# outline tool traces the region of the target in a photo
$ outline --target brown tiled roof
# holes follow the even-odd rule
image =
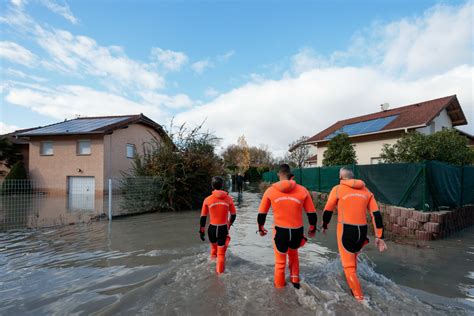
[[[398,115],[396,118],[379,131],[374,133],[379,133],[394,130],[398,130],[408,128],[420,127],[429,125],[434,118],[445,108],[452,121],[453,126],[463,125],[468,124],[456,95],[452,95],[445,97],[417,103],[379,112],[339,121],[322,131],[308,139],[305,143],[312,143],[326,141],[326,137],[330,135],[346,125],[356,123],[392,116]],[[354,134],[352,137],[358,136]]]

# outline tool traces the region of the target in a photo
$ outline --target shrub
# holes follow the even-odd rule
[[[348,135],[344,133],[340,133],[329,141],[328,147],[322,156],[324,157],[322,162],[324,166],[330,166],[349,165],[357,163],[356,153],[354,149],[354,146],[351,142]]]
[[[2,195],[23,194],[31,192],[31,184],[27,177],[27,172],[22,162],[18,160],[12,167],[10,171],[5,178],[2,184],[0,191]]]
[[[156,139],[149,143],[143,145],[143,155],[139,155],[135,158],[131,172],[124,178],[131,178],[150,177],[155,178],[156,199],[153,205],[156,211],[175,211],[200,208],[205,197],[211,193],[211,188],[210,184],[212,176],[224,174],[223,163],[214,152],[215,145],[217,140],[212,134],[202,131],[202,125],[190,130],[181,125],[175,133],[169,132],[171,141],[168,142]],[[123,191],[130,190],[135,186],[123,184]],[[172,124],[170,131],[174,130]]]
[[[434,160],[459,165],[474,164],[474,151],[467,146],[469,140],[464,136],[459,134],[456,129],[446,129],[430,135],[427,135],[416,132],[406,134],[393,145],[383,145],[381,157],[385,163],[414,163],[426,160]]]

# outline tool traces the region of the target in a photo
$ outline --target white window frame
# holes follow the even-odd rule
[[[54,154],[54,142],[52,141],[41,141],[40,144],[40,156],[53,156]],[[44,145],[47,144],[51,144],[51,153],[44,153]]]
[[[92,151],[91,145],[91,140],[89,139],[78,139],[76,145],[76,155],[81,156],[87,156],[91,155]],[[80,153],[80,143],[83,142],[88,142],[89,144],[89,152],[87,153]]]
[[[136,152],[136,146],[133,144],[128,144],[130,143],[126,144],[126,156],[128,159],[132,159],[135,158]],[[130,147],[133,148],[133,155],[131,156],[129,156],[129,152],[128,150]]]

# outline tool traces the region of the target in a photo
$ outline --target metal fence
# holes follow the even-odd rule
[[[160,196],[162,189],[162,185],[159,179],[151,177],[137,177],[131,178],[109,179],[99,188],[95,182],[86,177],[80,180],[76,177],[73,182],[68,179],[61,181],[48,181],[26,180],[0,180],[0,231],[29,228],[54,226],[88,222],[102,219],[106,220],[114,217],[156,211],[160,209]]]

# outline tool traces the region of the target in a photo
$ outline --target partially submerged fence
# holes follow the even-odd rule
[[[466,205],[474,204],[474,166],[454,166],[434,161],[428,161],[421,163],[393,164],[361,165],[353,165],[345,166],[353,169],[356,178],[363,180],[379,201],[387,204],[427,211],[436,211],[442,209],[455,208]],[[306,187],[311,191],[328,192],[339,183],[339,171],[342,166],[334,166],[332,167],[323,167],[296,169],[293,170],[296,182]],[[263,175],[263,180],[267,182],[278,182],[277,174],[274,170]]]
[[[40,181],[32,180],[4,180],[0,182],[0,232],[13,229],[41,227],[46,227],[91,221],[100,218],[106,219],[111,217],[157,211],[161,208],[162,181],[153,177],[134,177],[130,178],[111,179],[107,181],[104,187],[99,188],[92,181],[74,181],[76,182],[60,181],[50,182],[46,185]]]

